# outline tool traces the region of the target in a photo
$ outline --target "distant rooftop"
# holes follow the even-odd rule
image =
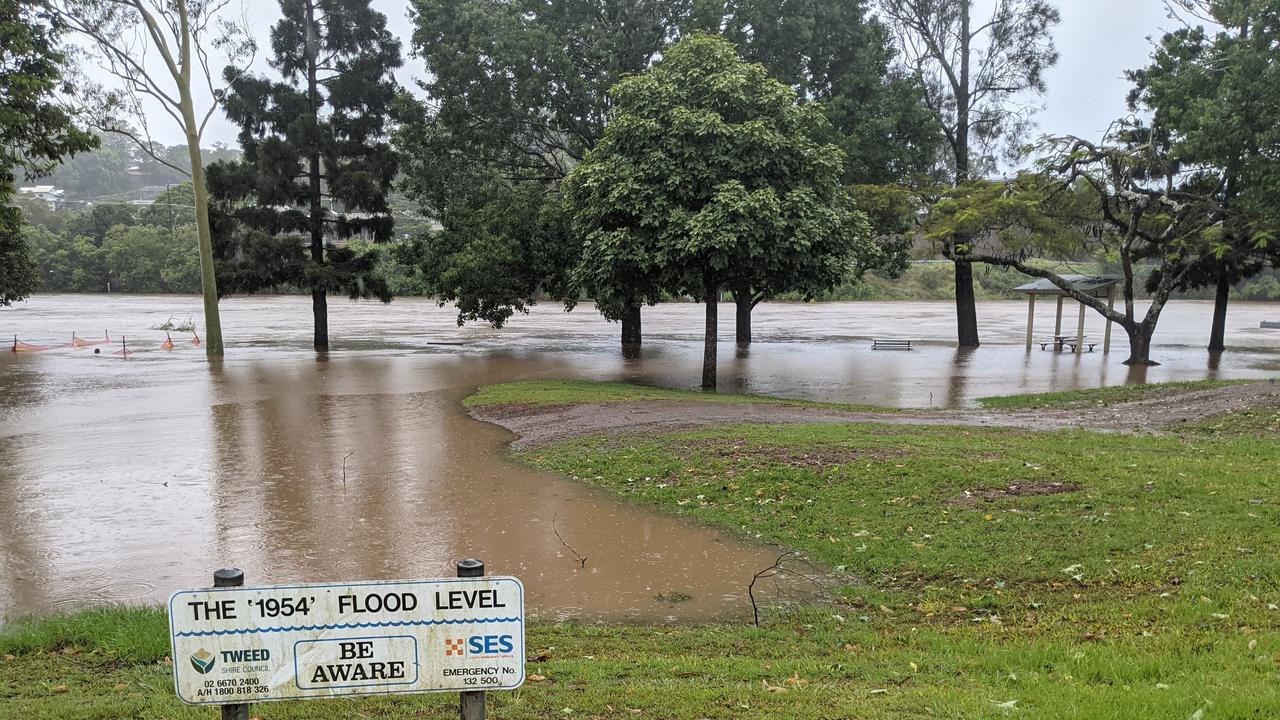
[[[1120,278],[1101,276],[1093,276],[1074,274],[1066,274],[1059,276],[1064,280],[1076,291],[1091,295],[1103,295],[1112,287],[1120,282]],[[1066,291],[1047,279],[1038,279],[1032,282],[1016,287],[1014,291],[1032,295],[1067,295]]]
[[[49,185],[43,185],[39,186],[31,186],[18,188],[20,193],[37,194],[63,194],[64,191],[60,190],[55,186]]]

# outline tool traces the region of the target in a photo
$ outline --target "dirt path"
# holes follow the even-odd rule
[[[1164,433],[1182,423],[1249,408],[1280,407],[1280,383],[1257,383],[1175,394],[1113,405],[1066,410],[949,410],[890,413],[844,411],[813,407],[760,404],[728,404],[694,401],[644,401],[555,405],[506,405],[471,407],[472,417],[507,428],[518,436],[511,447],[521,450],[575,438],[637,432],[674,431],[721,424],[822,423],[878,423],[941,426],[954,425],[1045,430],[1080,428],[1098,431],[1149,434]]]

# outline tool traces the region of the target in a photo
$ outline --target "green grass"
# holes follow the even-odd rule
[[[775,718],[779,719],[1052,718],[1123,720],[1130,718],[1259,718],[1280,716],[1280,561],[1274,550],[1280,538],[1280,445],[1271,411],[1251,411],[1207,420],[1178,437],[1139,437],[1081,432],[1035,433],[993,429],[870,425],[805,425],[722,427],[691,432],[575,440],[527,452],[524,461],[601,486],[639,503],[798,549],[842,580],[830,604],[769,613],[764,627],[717,625],[675,627],[532,624],[528,632],[530,682],[517,692],[491,693],[490,712],[494,718]],[[163,610],[109,609],[7,625],[0,634],[0,716],[43,719],[210,718],[210,710],[182,706],[173,695]],[[456,718],[456,696],[431,696],[277,703],[254,706],[260,718]],[[488,402],[599,402],[672,392],[594,383],[519,383],[481,392]],[[1009,487],[1052,487],[1051,483],[1074,483],[1067,493],[1008,495]]]
[[[1249,436],[1267,437],[1274,439],[1280,436],[1280,408],[1270,408],[1260,407],[1225,413],[1196,421],[1191,421],[1179,429],[1183,432],[1204,436],[1232,437]]]
[[[713,392],[668,389],[620,383],[565,380],[534,380],[483,386],[463,401],[464,406],[473,407],[500,405],[553,405],[643,401],[691,401],[730,404],[766,404],[856,410],[873,410],[881,412],[902,412],[898,410],[855,405],[823,403],[758,395],[724,394]]]
[[[777,617],[763,629],[736,626],[664,627],[534,625],[527,636],[531,656],[527,673],[542,677],[517,691],[490,693],[490,717],[516,720],[543,718],[866,718],[870,719],[1047,717],[1126,720],[1137,717],[1184,718],[1203,708],[1209,718],[1273,717],[1278,710],[1274,656],[1280,649],[1274,635],[1228,634],[1205,643],[1202,638],[1168,634],[1088,640],[1076,628],[1046,629],[1039,638],[988,622],[942,628],[881,617],[859,618],[857,608],[808,611]],[[211,709],[182,706],[172,692],[171,667],[153,641],[167,632],[159,610],[120,610],[96,614],[91,620],[102,632],[60,636],[67,619],[25,625],[0,637],[0,704],[6,718],[77,720],[117,718],[211,718]],[[271,719],[388,718],[456,718],[455,694],[387,698],[274,703],[253,706],[252,716]],[[97,638],[134,636],[134,646],[98,646]],[[1016,700],[1015,711],[997,705]]]
[[[991,409],[1071,409],[1085,407],[1098,407],[1171,395],[1176,393],[1212,389],[1225,386],[1257,381],[1233,380],[1214,380],[1116,386],[1074,391],[990,397],[982,398],[978,401],[982,406]]]
[[[1077,669],[1093,680],[1019,703],[1042,717],[1187,717],[1198,708],[1145,705],[1167,695],[1147,696],[1133,672],[1167,686],[1158,676],[1191,660],[1215,659],[1187,676],[1239,689],[1233,701],[1221,696],[1205,717],[1247,717],[1259,707],[1280,713],[1280,637],[1280,561],[1271,549],[1280,539],[1280,446],[1275,436],[1150,438],[1077,432],[1037,433],[961,428],[814,425],[733,427],[655,436],[578,440],[530,452],[528,461],[681,515],[802,550],[812,559],[855,578],[840,593],[848,614],[877,626],[888,643],[930,638],[914,662],[956,669],[954,676],[934,680],[957,696],[968,696],[965,683],[985,684],[988,695],[997,692],[993,677],[973,676],[972,666],[999,656],[1018,677],[1061,674],[1061,658],[1107,658]],[[1008,496],[1008,487],[1047,487],[1052,483],[1076,483],[1079,489],[1050,495]],[[1118,686],[1132,689],[1133,697],[1112,693]]]

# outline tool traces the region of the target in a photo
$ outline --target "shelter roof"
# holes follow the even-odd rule
[[[1095,296],[1104,295],[1113,287],[1120,282],[1120,278],[1101,276],[1093,276],[1074,274],[1060,275],[1074,289],[1082,293]],[[1014,291],[1030,295],[1064,296],[1069,294],[1048,279],[1038,279],[1032,282],[1016,287]]]

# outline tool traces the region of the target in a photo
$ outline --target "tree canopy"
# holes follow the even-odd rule
[[[36,176],[51,170],[63,157],[96,147],[96,137],[76,127],[72,118],[55,99],[62,86],[62,70],[65,57],[58,45],[61,29],[43,3],[30,0],[0,0],[0,45],[5,49],[0,55],[0,307],[23,299],[37,289],[39,280],[22,233],[23,216],[11,203],[17,171]]]
[[[989,15],[975,17],[974,0],[881,0],[881,9],[896,31],[906,64],[924,89],[928,106],[940,124],[951,152],[943,156],[953,185],[993,171],[1001,150],[1017,152],[1027,131],[1035,106],[1027,98],[1045,91],[1044,72],[1058,60],[1051,29],[1061,20],[1058,11],[1047,0],[996,0]],[[962,260],[956,263],[955,274],[958,343],[962,348],[980,345],[971,265]],[[962,245],[967,239],[958,236],[955,240]],[[949,248],[944,248],[945,255],[954,255]]]
[[[1185,284],[1190,288],[1217,286],[1217,303],[1209,350],[1224,350],[1226,308],[1231,286],[1280,260],[1280,212],[1276,211],[1275,197],[1280,191],[1280,160],[1275,153],[1278,137],[1274,120],[1280,110],[1280,61],[1274,48],[1280,40],[1280,9],[1267,0],[1195,0],[1181,5],[1176,15],[1189,23],[1163,36],[1147,66],[1129,74],[1134,86],[1128,99],[1133,110],[1151,113],[1156,124],[1170,134],[1171,157],[1186,168],[1218,176],[1222,183],[1217,195],[1224,208],[1224,225],[1209,256],[1189,271]]]
[[[715,387],[715,311],[721,289],[742,278],[808,293],[836,283],[854,265],[878,254],[862,215],[842,185],[843,155],[839,147],[819,142],[827,123],[815,105],[798,103],[794,91],[770,77],[762,65],[741,61],[733,45],[719,37],[697,35],[666,48],[661,61],[644,73],[623,80],[611,92],[615,110],[601,140],[566,180],[566,204],[585,249],[575,278],[608,297],[657,290],[694,296],[706,302],[708,316],[703,386]]]
[[[932,208],[927,235],[945,244],[956,259],[1013,268],[1027,275],[1048,279],[1075,299],[1125,329],[1131,346],[1127,364],[1151,365],[1151,340],[1168,299],[1185,285],[1190,272],[1212,254],[1228,218],[1217,196],[1221,183],[1211,175],[1184,171],[1172,157],[1167,134],[1135,122],[1116,125],[1101,144],[1073,137],[1050,139],[1040,173],[1024,175],[1009,183],[971,181],[958,186]],[[1033,255],[1073,259],[1083,251],[1101,260],[1115,259],[1121,265],[1124,308],[1116,311],[1103,300],[1077,291],[1061,274],[1031,261]],[[1147,286],[1151,301],[1140,318],[1136,307],[1138,268],[1145,263],[1153,266]]]
[[[287,284],[312,292],[316,350],[328,348],[327,294],[340,291],[354,298],[392,299],[385,283],[372,270],[377,258],[360,256],[327,240],[364,234],[379,242],[391,238],[393,222],[386,196],[398,169],[398,159],[387,138],[387,113],[397,91],[391,72],[401,64],[399,43],[386,29],[386,17],[369,8],[369,0],[281,0],[282,19],[271,29],[272,65],[281,77],[277,79],[226,71],[231,92],[226,101],[227,117],[240,126],[241,162],[215,164],[209,168],[210,187],[217,204],[216,231],[224,293],[251,292]],[[303,238],[308,242],[309,258],[300,251]]]
[[[512,248],[510,239],[491,238],[463,219],[487,212],[481,206],[502,195],[492,188],[527,183],[534,189],[517,191],[524,198],[539,190],[549,207],[560,204],[559,183],[600,139],[610,108],[607,90],[621,79],[649,68],[667,44],[698,30],[720,32],[734,42],[746,59],[758,61],[829,119],[821,138],[846,150],[842,171],[847,182],[881,183],[923,173],[932,165],[940,135],[915,80],[890,70],[894,50],[887,29],[869,13],[863,0],[704,2],[643,0],[493,3],[482,0],[413,0],[414,48],[424,58],[431,77],[422,84],[427,101],[403,100],[404,125],[396,139],[405,155],[404,189],[445,226],[451,248],[494,241]],[[562,259],[581,252],[581,240],[565,231],[527,248],[550,254],[494,266],[484,283],[433,287],[442,301],[458,301],[461,321],[479,319],[500,324],[540,296],[579,286],[567,284]],[[449,269],[454,259],[470,263],[489,253],[484,247],[425,256],[426,274],[436,282],[474,275]],[[622,318],[631,304],[657,298],[643,291],[634,297],[593,297],[608,318]],[[520,298],[510,294],[513,287],[527,290]]]

